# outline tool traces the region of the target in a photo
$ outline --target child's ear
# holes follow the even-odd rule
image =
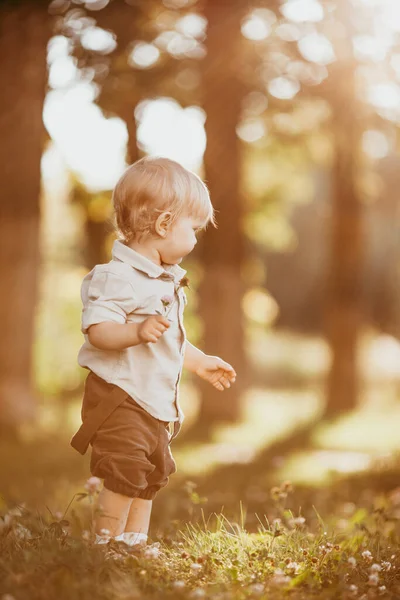
[[[155,223],[155,229],[156,233],[162,237],[165,237],[172,220],[172,213],[168,211],[160,214],[157,219]]]

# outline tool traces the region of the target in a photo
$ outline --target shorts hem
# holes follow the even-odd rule
[[[110,491],[124,495],[133,498],[138,497],[146,490],[142,490],[138,488],[134,488],[126,484],[111,480],[104,480],[104,487]]]

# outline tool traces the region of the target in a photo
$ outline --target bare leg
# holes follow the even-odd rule
[[[124,530],[131,504],[133,499],[127,496],[113,492],[103,487],[98,498],[98,508],[95,520],[95,532],[101,536],[101,530],[105,529],[109,531],[111,536],[117,536],[124,532]]]
[[[132,532],[148,534],[152,505],[152,500],[137,498],[133,498],[131,503],[129,512],[125,527],[125,532]]]

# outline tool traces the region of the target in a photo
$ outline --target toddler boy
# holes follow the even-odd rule
[[[81,293],[83,306],[81,329],[85,339],[78,355],[78,364],[88,370],[81,412],[82,424],[70,444],[82,454],[92,445],[90,468],[92,475],[105,480],[99,496],[99,513],[95,518],[96,543],[105,543],[112,537],[132,545],[142,541],[146,544],[153,498],[177,469],[169,445],[179,432],[184,416],[179,404],[179,384],[183,365],[221,391],[231,386],[237,376],[233,367],[218,357],[207,355],[187,341],[183,320],[184,307],[187,301],[184,288],[187,284],[186,271],[178,265],[196,246],[196,233],[211,223],[215,226],[214,212],[206,185],[199,177],[176,162],[162,157],[144,157],[128,167],[117,183],[113,193],[114,222],[119,239],[114,240],[111,261],[97,265],[83,278]]]

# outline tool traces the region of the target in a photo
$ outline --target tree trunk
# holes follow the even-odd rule
[[[2,92],[0,96],[0,177],[2,184],[2,193],[0,227],[0,268],[3,293],[0,300],[0,321],[2,325],[0,351],[0,435],[16,433],[19,425],[34,418],[36,405],[35,393],[32,387],[32,352],[34,336],[34,323],[38,292],[38,270],[40,259],[39,227],[40,223],[40,208],[41,158],[45,135],[42,118],[47,78],[46,55],[47,43],[50,36],[50,27],[46,2],[3,2],[0,9],[0,58],[2,82]]]
[[[127,161],[129,165],[135,162],[140,158],[139,154],[139,150],[137,144],[137,126],[134,111],[138,101],[136,101],[134,105],[130,102],[124,109],[123,114],[120,114],[120,117],[123,118],[126,123],[128,132],[127,155]]]
[[[360,110],[357,105],[354,81],[354,65],[350,62],[337,64],[330,74],[332,91],[331,104],[333,111],[333,133],[335,141],[335,154],[333,172],[331,257],[328,279],[325,317],[327,339],[331,349],[332,361],[327,383],[327,399],[326,412],[328,416],[353,409],[357,405],[359,392],[358,348],[360,330],[363,322],[363,296],[362,283],[364,238],[363,233],[362,206],[355,185],[361,134],[360,117]]]
[[[241,300],[243,294],[241,273],[244,251],[242,224],[242,200],[240,191],[241,146],[236,131],[240,116],[242,96],[244,92],[238,76],[238,63],[241,37],[240,28],[243,4],[221,0],[209,0],[205,6],[205,16],[208,21],[207,54],[203,64],[203,78],[204,90],[203,107],[207,116],[206,123],[207,145],[204,158],[205,177],[216,212],[218,228],[209,227],[199,245],[199,253],[204,271],[204,277],[200,285],[200,312],[204,325],[204,349],[206,353],[219,356],[233,365],[238,374],[237,383],[222,393],[200,380],[201,398],[200,422],[207,423],[223,420],[232,421],[239,419],[241,385],[245,377],[245,362]]]

